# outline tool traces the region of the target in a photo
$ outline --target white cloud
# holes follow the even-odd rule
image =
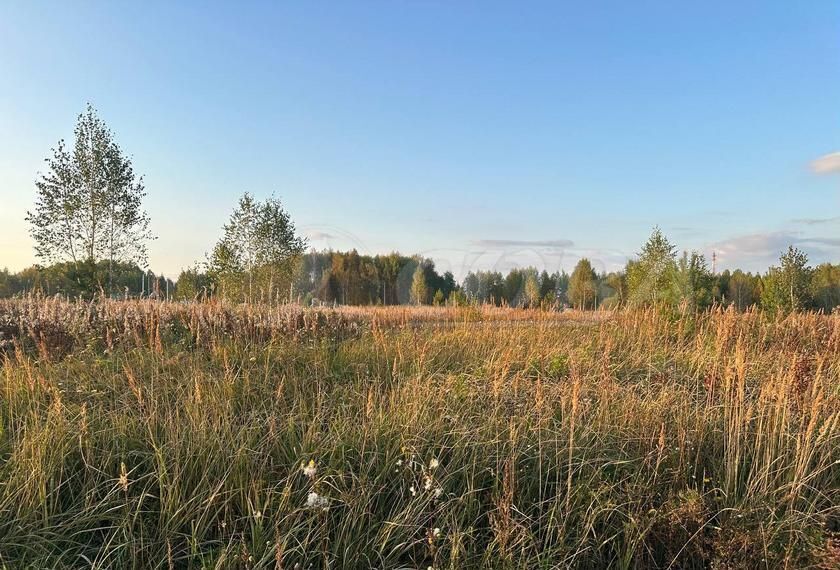
[[[737,236],[713,243],[709,246],[717,255],[722,268],[739,269],[764,272],[770,265],[777,265],[779,257],[790,245],[800,248],[808,254],[810,263],[814,265],[836,259],[840,252],[840,239],[832,237],[814,236],[805,236],[798,232],[777,231],[777,232],[760,233]]]
[[[800,218],[792,220],[793,223],[809,225],[832,224],[840,222],[840,216],[829,218]]]
[[[475,245],[488,248],[537,247],[562,248],[572,247],[575,244],[570,240],[563,239],[551,240],[533,240],[535,241],[526,240],[486,239],[474,241]]]
[[[834,152],[820,157],[811,162],[810,166],[812,171],[818,174],[826,174],[836,172],[840,172],[840,152]]]

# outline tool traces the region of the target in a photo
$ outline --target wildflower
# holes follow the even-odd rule
[[[432,535],[434,538],[438,538],[441,534],[441,529],[436,527],[436,528],[433,529]]]
[[[443,489],[441,487],[437,487],[434,491],[434,498],[436,498],[437,499],[441,497],[443,493]]]
[[[403,462],[403,461],[404,460],[400,459],[398,461],[397,459],[396,465],[399,466],[397,467],[402,466]]]
[[[426,475],[425,477],[424,475],[424,490],[428,491],[431,490],[432,484],[432,479],[430,476]]]
[[[320,495],[313,491],[308,494],[306,504],[307,508],[314,509],[320,509],[326,511],[329,507],[329,499],[326,497]]]
[[[409,490],[412,496],[416,496],[416,490],[414,486],[412,486],[414,485],[410,486]]]
[[[317,472],[317,467],[315,461],[310,459],[308,464],[301,463],[301,470],[303,471],[304,475],[312,479],[314,478]]]
[[[435,468],[439,467],[439,462],[437,458],[432,458],[429,464],[429,469],[432,470],[437,469]]]
[[[262,515],[261,510],[260,512],[259,510],[254,513],[254,518],[257,520],[261,519]]]

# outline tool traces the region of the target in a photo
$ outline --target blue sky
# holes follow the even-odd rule
[[[365,253],[421,252],[460,277],[468,270],[531,265],[570,270],[581,256],[589,256],[598,268],[615,269],[636,252],[656,223],[679,248],[718,253],[719,266],[764,270],[790,242],[804,248],[814,261],[840,261],[840,173],[815,174],[809,163],[840,148],[840,2],[599,2],[595,3],[381,2],[314,3],[104,2],[7,2],[0,5],[0,264],[17,270],[35,261],[23,216],[33,203],[35,177],[58,138],[70,139],[76,116],[91,101],[145,176],[155,240],[150,251],[151,268],[175,276],[180,268],[205,257],[241,192],[279,196],[314,247],[356,248]]]

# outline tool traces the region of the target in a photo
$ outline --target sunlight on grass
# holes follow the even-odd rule
[[[28,298],[0,301],[0,419],[0,564],[10,568],[384,568],[668,568],[834,567],[840,559],[840,316],[799,315],[772,318],[762,313],[621,311],[612,313],[557,313],[491,308],[302,309],[146,302],[75,303]]]

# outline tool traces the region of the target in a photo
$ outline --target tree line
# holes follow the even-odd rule
[[[529,308],[557,309],[564,307],[587,309],[653,305],[680,306],[701,310],[716,304],[744,310],[754,306],[773,311],[821,310],[829,313],[840,306],[840,264],[825,263],[811,268],[805,253],[791,246],[763,275],[736,270],[712,273],[704,256],[695,251],[680,253],[657,227],[639,252],[621,271],[597,274],[588,258],[579,260],[572,273],[540,271],[533,267],[511,270],[504,275],[497,271],[470,271],[459,284],[451,272],[439,273],[431,259],[394,252],[386,255],[364,255],[354,251],[307,251],[307,240],[297,234],[292,218],[275,196],[261,201],[246,193],[241,197],[206,260],[182,271],[175,282],[147,270],[147,245],[154,237],[150,230],[150,220],[142,206],[145,184],[109,129],[90,105],[78,118],[72,147],[61,140],[46,160],[46,172],[37,176],[35,208],[27,214],[36,255],[43,263],[16,273],[0,270],[0,297],[32,292],[72,296],[147,297],[177,300],[221,299],[236,302],[372,305],[462,305],[470,303]]]
[[[50,296],[58,294],[73,298],[80,297],[89,298],[95,295],[119,298],[130,298],[145,297],[162,299],[175,297],[176,284],[173,280],[132,263],[116,261],[112,263],[100,261],[94,264],[75,264],[71,262],[61,262],[45,266],[35,265],[16,273],[11,272],[7,269],[0,269],[0,298],[32,293]],[[106,288],[112,292],[109,296]]]
[[[265,264],[230,260],[246,254],[223,237],[224,257],[218,259],[219,244],[207,262],[182,271],[175,282],[130,263],[101,261],[93,267],[79,268],[70,262],[28,268],[16,274],[0,269],[0,298],[30,292],[86,297],[103,293],[103,282],[114,285],[112,297],[146,297],[184,301],[217,299],[238,302],[362,305],[447,305],[486,304],[524,308],[557,309],[567,307],[585,310],[626,306],[681,306],[703,310],[713,305],[730,306],[742,311],[753,308],[784,312],[814,310],[829,313],[840,308],[840,264],[824,263],[812,268],[803,252],[791,246],[764,274],[727,270],[713,275],[703,256],[695,252],[678,254],[661,231],[656,228],[637,256],[620,271],[597,273],[588,259],[580,259],[571,274],[561,271],[551,273],[531,267],[507,271],[470,271],[459,284],[450,271],[439,273],[431,259],[394,253],[368,256],[355,251],[303,251],[303,240],[294,242],[299,246],[294,254]],[[263,259],[259,248],[246,256],[250,259]]]
[[[686,306],[691,309],[704,310],[714,305],[732,306],[741,311],[754,307],[772,311],[816,310],[830,313],[840,306],[840,264],[823,263],[815,267],[808,266],[807,254],[791,246],[780,256],[779,263],[763,274],[728,269],[718,273],[711,272],[705,257],[697,252],[679,253],[659,228],[655,228],[639,253],[621,271],[597,273],[588,259],[580,259],[571,274],[539,272],[534,268],[514,269],[504,276],[497,271],[477,271],[468,273],[462,284],[463,293],[469,301],[521,307],[547,307],[568,306],[580,309],[613,308],[620,306]]]

